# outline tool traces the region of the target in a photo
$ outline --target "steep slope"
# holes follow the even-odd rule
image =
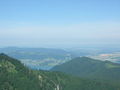
[[[103,80],[106,81],[111,81],[115,83],[120,83],[120,64],[116,64],[108,61],[101,61],[93,59],[86,57],[80,57],[76,58],[70,61],[60,65],[56,66],[50,70],[55,71],[57,71],[66,72],[66,73],[81,77],[92,79],[100,80],[103,81]]]
[[[117,89],[119,90],[120,88],[116,86],[105,83],[102,83],[94,81],[83,79],[82,79],[75,77],[69,76],[63,73],[58,72],[40,71],[31,70],[27,68],[23,65],[17,60],[7,56],[8,55],[2,54],[0,54],[0,90],[117,90]]]

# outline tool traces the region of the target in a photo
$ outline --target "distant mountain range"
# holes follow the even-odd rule
[[[12,57],[16,58],[26,65],[34,69],[43,69],[47,70],[51,68],[56,65],[63,63],[69,60],[72,60],[70,59],[74,56],[72,55],[68,52],[62,49],[45,48],[23,48],[13,47],[9,47],[7,48],[0,48],[0,52],[3,53],[4,53]]]
[[[120,86],[120,64],[113,63],[109,61],[102,61],[93,59],[86,57],[79,57],[77,58],[76,58],[63,64],[56,66],[51,69],[53,71],[57,71],[64,72],[68,74],[75,75],[73,76],[78,76],[83,78],[87,78],[97,80],[115,83],[115,84],[119,84]]]
[[[15,58],[22,59],[29,59],[27,58],[36,60],[39,59],[37,60],[41,59],[50,58],[61,59],[65,59],[66,57],[70,57],[70,53],[62,49],[58,49],[48,48],[23,48],[13,47],[10,47],[6,48],[0,48],[0,52],[3,53],[5,53]]]
[[[63,73],[57,72],[43,71],[33,70],[29,69],[22,64],[21,63],[21,62],[4,54],[0,54],[0,90],[120,90],[120,87],[112,84],[109,84],[105,82],[100,82],[86,79],[82,79],[77,77],[70,76]]]
[[[119,51],[119,49],[109,49],[111,50],[105,49],[89,48],[81,48],[73,49],[75,48],[71,49],[62,49],[46,48],[25,48],[11,47],[7,47],[5,48],[0,48],[0,53],[4,53],[21,61],[22,63],[31,68],[34,69],[50,70],[53,67],[57,65],[59,65],[66,62],[71,60],[73,58],[81,56],[87,56],[98,59],[102,60],[106,60],[106,59],[110,61],[112,61],[116,63],[119,63],[120,55],[120,53],[114,53],[114,51]],[[113,52],[110,54],[105,54],[108,53]]]

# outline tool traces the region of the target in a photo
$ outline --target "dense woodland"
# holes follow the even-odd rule
[[[63,72],[76,76],[83,78],[86,78],[99,81],[104,82],[110,83],[120,86],[120,64],[109,62],[111,61],[102,61],[94,59],[93,59],[86,57],[80,57],[76,58],[63,64],[56,66],[51,69],[53,71],[59,71]]]
[[[29,69],[22,64],[21,63],[21,62],[8,56],[4,54],[0,54],[0,90],[120,90],[120,87],[113,84],[109,84],[105,82],[100,82],[93,80],[85,79],[68,75],[60,72],[53,72],[49,71],[33,70]]]

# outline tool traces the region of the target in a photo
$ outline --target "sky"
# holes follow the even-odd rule
[[[67,47],[96,46],[110,46],[115,47],[120,45],[120,0],[0,0],[0,47],[16,46],[23,47]]]

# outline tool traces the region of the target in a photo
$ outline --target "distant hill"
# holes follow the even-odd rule
[[[86,57],[80,57],[76,58],[63,64],[56,66],[51,69],[53,71],[59,71],[63,72],[77,76],[86,78],[98,80],[103,81],[105,81],[109,82],[110,81],[120,85],[120,64],[116,64],[109,61],[102,61],[93,59]]]
[[[89,48],[85,48],[67,49],[63,50],[65,49],[46,48],[25,48],[11,47],[7,47],[5,48],[0,48],[0,53],[4,53],[10,56],[19,60],[24,64],[30,68],[34,69],[49,70],[54,67],[54,66],[59,65],[68,61],[72,59],[73,58],[81,56],[94,56],[94,55],[96,56],[97,54],[101,54],[109,52],[110,54],[110,52],[114,53],[113,52],[118,50],[119,52],[119,49],[105,49]],[[114,59],[117,59],[116,63],[119,63],[119,59],[120,57],[119,57],[114,54],[115,55],[106,58],[111,60],[109,61],[114,61]]]
[[[65,59],[68,55],[69,57],[69,53],[66,51],[62,49],[47,48],[24,48],[12,47],[8,47],[6,48],[0,48],[0,52],[2,53],[6,53],[6,54],[18,59],[35,59],[33,60],[38,59],[52,58],[61,59]]]
[[[77,77],[69,76],[63,73],[58,72],[40,71],[35,70],[31,70],[26,67],[17,60],[8,56],[4,54],[0,54],[0,90],[120,90],[120,87],[115,86],[111,84],[103,83],[86,79],[81,79]]]
[[[45,48],[24,48],[12,47],[9,47],[5,48],[0,48],[0,52],[3,53],[4,53],[19,60],[23,63],[32,68],[37,69],[46,69],[44,70],[48,69],[47,70],[51,68],[56,65],[63,63],[66,61],[70,60],[73,56],[68,52],[62,49]]]

